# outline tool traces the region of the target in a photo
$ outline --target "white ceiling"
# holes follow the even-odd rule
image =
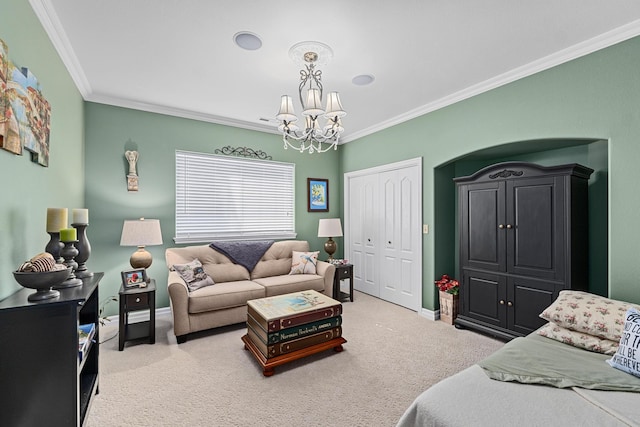
[[[334,50],[333,60],[322,68],[325,91],[339,91],[346,112],[344,143],[640,34],[640,0],[327,0],[319,2],[268,0],[30,0],[31,4],[85,100],[276,133],[275,116],[283,93],[296,97],[300,67],[289,58],[288,51],[296,43],[309,40],[326,43]],[[242,30],[260,35],[262,48],[253,52],[236,47],[232,37]],[[373,74],[376,80],[368,87],[351,84],[354,75]]]

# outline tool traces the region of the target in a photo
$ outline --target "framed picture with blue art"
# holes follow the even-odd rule
[[[308,212],[329,212],[329,192],[328,181],[327,179],[307,178]]]

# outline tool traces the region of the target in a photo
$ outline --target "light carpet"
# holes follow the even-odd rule
[[[200,333],[177,346],[170,316],[158,316],[156,323],[156,344],[126,342],[124,351],[118,351],[118,337],[102,343],[100,350],[100,392],[94,399],[85,425],[92,427],[119,426],[259,426],[263,427],[314,426],[394,426],[405,410],[421,392],[437,382],[475,363],[502,347],[504,343],[480,334],[421,317],[417,313],[356,291],[353,302],[343,302],[343,335],[347,342],[340,354],[330,350],[275,368],[275,376],[263,377],[261,368],[240,341],[247,328],[241,324]],[[117,322],[113,322],[100,331],[103,340],[117,333]]]

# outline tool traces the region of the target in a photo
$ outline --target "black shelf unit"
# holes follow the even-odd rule
[[[60,297],[38,302],[29,302],[26,297],[35,291],[28,289],[22,289],[0,302],[0,398],[4,408],[0,413],[0,425],[33,426],[49,425],[64,426],[83,425],[90,407],[92,398],[99,391],[99,304],[98,285],[104,273],[95,273],[92,277],[84,278],[82,286],[60,289]],[[83,359],[79,361],[78,342],[78,325],[95,323],[95,335]]]

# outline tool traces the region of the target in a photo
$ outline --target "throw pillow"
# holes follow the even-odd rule
[[[304,252],[292,251],[292,266],[289,275],[300,274],[316,274],[316,267],[319,251],[311,252]]]
[[[189,291],[194,291],[203,287],[214,285],[214,282],[212,278],[206,274],[200,261],[196,257],[192,262],[185,264],[175,264],[173,267],[187,284]]]
[[[565,328],[618,342],[622,332],[626,311],[635,305],[580,291],[563,290],[559,293],[559,297],[541,313],[540,317]]]
[[[591,351],[611,355],[615,354],[618,348],[618,342],[598,337],[584,333],[570,330],[551,322],[536,330],[536,334],[549,338],[578,348],[582,348]]]
[[[638,377],[640,377],[640,312],[634,308],[630,308],[626,313],[626,320],[624,324],[624,329],[620,340],[618,349],[611,359],[607,360],[610,366]]]

